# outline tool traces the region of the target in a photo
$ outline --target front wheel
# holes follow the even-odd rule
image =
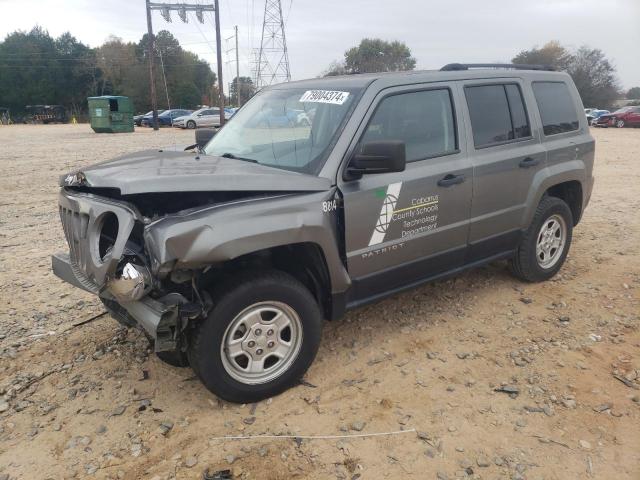
[[[228,401],[240,403],[251,403],[273,396],[295,385],[308,369],[316,355],[321,337],[322,317],[318,304],[307,288],[294,278],[282,272],[271,271],[242,275],[227,284],[223,291],[216,293],[215,306],[206,320],[197,326],[192,335],[188,352],[190,364],[207,388],[216,395]]]
[[[511,262],[511,267],[513,274],[524,281],[535,282],[547,280],[553,277],[561,268],[569,251],[572,238],[573,219],[572,212],[564,201],[556,197],[546,196],[540,202],[529,227],[524,234],[519,246]]]
[[[196,124],[195,121],[191,120],[188,120],[186,124],[187,129],[194,129],[196,128]]]
[[[619,128],[624,128],[625,126],[625,124],[624,120],[620,119],[619,118],[616,122],[616,127]]]

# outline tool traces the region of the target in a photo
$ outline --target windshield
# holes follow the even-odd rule
[[[343,89],[339,91],[321,90],[310,90],[303,88],[287,88],[267,90],[255,96],[234,115],[231,121],[214,136],[204,149],[206,154],[247,160],[274,167],[306,173],[316,174],[322,166],[333,144],[336,133],[347,117],[347,113],[356,102],[356,95],[361,90],[351,89]]]

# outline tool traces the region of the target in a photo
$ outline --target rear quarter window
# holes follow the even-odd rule
[[[531,131],[525,105],[519,87],[515,84],[491,84],[487,85],[473,85],[465,87],[465,93],[472,127],[474,143],[476,148],[482,148],[497,145],[530,137]]]
[[[546,136],[558,134],[577,130],[579,126],[578,116],[573,99],[567,85],[562,82],[534,82],[532,86],[540,114],[543,126],[543,131]]]

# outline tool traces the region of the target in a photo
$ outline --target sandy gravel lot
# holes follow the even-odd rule
[[[596,184],[592,201],[574,235],[574,242],[566,265],[553,281],[533,286],[515,281],[500,262],[447,281],[431,284],[350,313],[343,321],[326,324],[321,350],[304,384],[278,397],[252,405],[228,405],[207,392],[188,369],[169,367],[148,352],[148,343],[140,332],[123,330],[109,316],[78,326],[103,310],[98,300],[59,281],[50,271],[50,254],[67,248],[57,216],[57,177],[66,170],[146,147],[189,143],[193,132],[141,130],[133,134],[96,135],[85,125],[0,127],[0,480],[64,478],[201,479],[205,470],[230,469],[234,479],[287,479],[292,478],[387,479],[640,479],[640,129],[597,129]],[[419,431],[387,436],[356,438],[219,440],[220,436],[273,434],[342,436],[413,429]],[[494,391],[502,384],[516,388],[517,395]]]

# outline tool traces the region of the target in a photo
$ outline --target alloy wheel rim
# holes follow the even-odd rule
[[[554,214],[547,219],[542,225],[537,237],[536,248],[536,257],[539,266],[544,269],[549,269],[555,266],[561,257],[565,246],[566,240],[567,228],[565,220],[559,215]]]
[[[303,333],[300,318],[295,310],[282,302],[269,301],[256,303],[246,308],[233,319],[225,330],[220,352],[224,369],[234,379],[245,384],[262,384],[274,380],[288,370],[297,357],[301,349]]]

